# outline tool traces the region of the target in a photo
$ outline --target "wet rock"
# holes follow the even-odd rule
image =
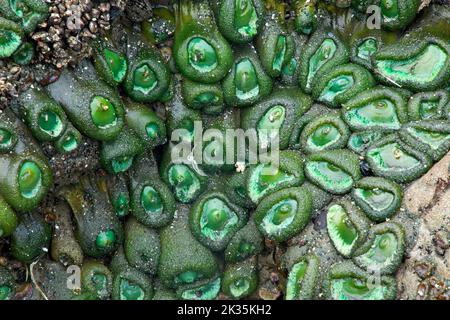
[[[444,158],[433,167],[430,171],[407,188],[404,198],[404,205],[411,213],[417,217],[420,224],[414,247],[410,250],[404,263],[397,274],[399,298],[404,299],[442,299],[446,297],[445,291],[448,286],[443,281],[450,278],[450,250],[448,250],[448,236],[450,229],[450,179],[449,175],[450,151]],[[434,265],[434,272],[430,273],[424,269],[424,262]],[[433,290],[429,289],[431,278]]]

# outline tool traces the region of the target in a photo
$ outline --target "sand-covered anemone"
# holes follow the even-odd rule
[[[348,201],[341,201],[336,203],[332,203],[328,208],[327,215],[327,227],[328,235],[336,250],[344,257],[352,257],[358,252],[360,248],[367,240],[368,231],[370,223],[363,213],[359,208]]]
[[[340,149],[345,147],[350,136],[350,132],[346,124],[339,115],[328,114],[328,115],[321,116],[309,122],[302,131],[300,138],[302,150],[308,153],[312,153],[327,150]]]
[[[305,300],[313,298],[319,281],[319,277],[320,259],[315,255],[308,255],[300,257],[296,263],[292,266],[289,272],[287,283],[286,292],[286,300]]]
[[[257,204],[264,197],[270,193],[289,187],[298,186],[302,184],[304,180],[303,165],[303,159],[299,153],[294,151],[286,150],[279,153],[279,166],[261,163],[252,167],[247,176],[247,193],[252,201]]]
[[[400,186],[394,182],[388,179],[376,177],[365,177],[356,183],[354,188],[352,191],[352,197],[355,202],[371,220],[378,222],[382,222],[392,217],[399,209],[403,198],[403,194]]]
[[[434,161],[438,161],[447,153],[450,148],[450,123],[446,120],[422,120],[424,121],[413,122],[405,125],[399,133],[400,138],[408,144],[415,147],[418,150],[430,156]]]
[[[391,134],[373,144],[366,152],[366,159],[374,173],[379,176],[391,179],[397,182],[404,183],[410,182],[417,178],[427,171],[432,163],[432,159],[426,154],[421,152],[405,143],[395,134]]]
[[[350,261],[349,260],[336,264],[330,267],[323,283],[323,288],[326,299],[333,300],[390,300],[395,299],[397,292],[397,285],[394,277],[382,276],[376,283],[373,276],[359,268]]]
[[[361,173],[359,167],[359,161],[357,155],[346,149],[337,149],[335,150],[322,151],[309,155],[305,164],[305,175],[310,181],[324,190],[333,194],[345,194],[352,188],[353,184],[361,178]]]
[[[367,242],[361,250],[363,253],[354,258],[354,262],[359,266],[369,272],[375,272],[379,274],[392,274],[398,269],[402,261],[405,250],[405,233],[404,229],[401,225],[394,222],[386,222],[373,226],[370,230]]]
[[[200,197],[192,207],[189,219],[191,231],[196,238],[204,245],[214,251],[220,251],[224,249],[238,229],[242,228],[245,224],[248,218],[246,212],[241,208],[235,205],[223,194],[219,192],[209,192]]]
[[[312,198],[311,194],[307,189],[300,187],[293,187],[280,190],[264,198],[257,207],[254,216],[254,221],[261,233],[270,239],[280,242],[288,240],[303,229],[309,221],[312,211]]]

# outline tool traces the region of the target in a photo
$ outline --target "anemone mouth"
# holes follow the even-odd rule
[[[141,286],[134,282],[127,279],[121,279],[120,284],[120,299],[123,300],[144,300],[145,296],[145,292],[142,288]]]
[[[389,22],[397,20],[399,17],[399,13],[398,0],[381,0],[380,3],[381,11],[383,18],[384,22]]]
[[[21,194],[24,198],[31,199],[37,196],[37,194],[41,191],[42,185],[42,172],[39,166],[35,162],[31,161],[25,161],[20,167],[18,175],[18,184],[19,190]]]
[[[271,207],[264,217],[262,221],[261,226],[269,236],[278,236],[282,234],[284,230],[290,226],[294,220],[298,210],[299,204],[296,199],[285,199],[277,203]]]
[[[370,132],[359,132],[353,133],[349,139],[348,144],[349,148],[358,153],[362,153],[364,151],[374,142],[382,137],[382,134],[379,132],[372,132],[368,131]]]
[[[186,300],[211,300],[215,298],[218,294],[220,290],[221,280],[222,279],[218,278],[204,285],[190,289],[184,290],[181,295],[182,298]]]
[[[286,291],[286,300],[292,300],[296,298],[302,287],[302,283],[307,272],[308,267],[308,263],[305,259],[295,264],[292,268],[288,276],[288,279]]]
[[[118,173],[127,171],[132,165],[134,160],[134,156],[119,156],[121,157],[114,158],[111,162],[111,166],[114,172],[114,173]]]
[[[199,37],[193,37],[189,42],[187,46],[188,55],[188,59],[190,66],[200,73],[207,73],[213,71],[218,65],[218,56],[215,49],[206,39]]]
[[[6,57],[10,57],[20,46],[23,43],[19,34],[11,30],[0,29],[0,58]]]
[[[160,133],[159,126],[157,123],[153,122],[146,123],[145,130],[148,138],[154,139],[158,138],[158,137]]]
[[[332,39],[328,38],[323,41],[319,47],[311,57],[309,61],[309,65],[307,77],[307,85],[306,83],[307,88],[310,88],[314,77],[320,68],[333,58],[337,50],[337,43]]]
[[[259,94],[260,90],[258,78],[256,70],[251,60],[247,58],[244,58],[237,63],[235,67],[235,76],[234,81],[236,89],[236,96],[239,100],[244,101],[257,97]]]
[[[383,59],[376,59],[376,68],[382,75],[395,81],[402,82],[409,82],[411,81],[419,83],[426,83],[434,81],[445,67],[445,64],[448,58],[446,51],[436,44],[430,43],[417,55],[408,59],[401,60]]]
[[[255,250],[255,246],[251,243],[246,241],[241,241],[241,242],[238,247],[238,252],[241,257],[245,257],[247,256]]]
[[[419,114],[420,118],[424,120],[433,118],[436,114],[438,114],[439,101],[433,100],[424,100],[420,102],[419,110]]]
[[[260,164],[255,169],[253,173],[249,179],[249,190],[248,194],[252,201],[256,202],[263,197],[272,190],[276,189],[278,185],[291,182],[295,179],[295,176],[288,173],[280,169],[276,170],[276,172],[271,172],[271,174],[264,174],[271,170],[270,165]]]
[[[117,238],[116,233],[112,230],[108,230],[104,231],[101,231],[97,236],[95,242],[97,247],[101,249],[110,249],[114,247],[116,243]]]
[[[163,210],[163,203],[161,198],[158,192],[153,187],[149,186],[145,186],[142,191],[141,194],[141,205],[144,209],[147,214],[155,215],[159,215],[162,214]]]
[[[117,199],[114,203],[114,206],[116,213],[117,216],[121,217],[125,216],[128,210],[129,204],[129,202],[125,194],[121,193]]]
[[[235,0],[234,21],[234,26],[237,31],[241,36],[248,37],[252,37],[257,34],[257,30],[258,16],[252,0]]]
[[[395,234],[391,232],[385,232],[387,233],[377,234],[375,237],[372,245],[368,251],[362,255],[358,257],[358,262],[375,270],[380,270],[389,266],[394,263],[398,254],[398,244],[399,242]]]
[[[250,288],[250,282],[248,279],[244,278],[238,278],[231,283],[230,287],[230,291],[233,297],[238,298],[242,297],[243,296],[247,293]]]
[[[125,77],[128,68],[126,59],[123,55],[116,52],[112,50],[105,48],[103,51],[105,59],[110,71],[113,78],[116,82],[121,82]]]
[[[333,205],[328,209],[327,218],[327,227],[328,233],[333,243],[338,251],[345,256],[350,256],[353,251],[356,244],[359,238],[359,234],[357,229],[354,224],[350,219],[345,209],[340,205]]]
[[[285,120],[286,116],[286,108],[282,105],[276,105],[272,107],[261,117],[257,124],[257,129],[260,130],[279,130],[282,126]]]
[[[175,277],[175,284],[191,284],[203,278],[203,276],[199,273],[198,272],[189,270],[182,273]]]
[[[366,203],[371,209],[379,212],[386,210],[391,207],[394,203],[395,199],[395,195],[391,192],[377,188],[355,188],[355,196]]]
[[[0,128],[0,150],[7,150],[14,146],[14,136],[12,132],[6,128]]]
[[[390,99],[379,99],[363,106],[353,108],[344,113],[344,118],[346,119],[350,126],[357,127],[365,127],[370,129],[372,127],[381,127],[385,129],[393,129],[395,130],[400,129],[401,125],[399,121],[395,105]]]
[[[194,172],[187,166],[183,164],[175,164],[170,167],[168,174],[168,178],[170,185],[174,188],[175,194],[178,200],[185,203],[192,201],[199,191],[200,191],[201,187],[200,181]]]
[[[224,155],[223,153],[224,147],[224,143],[225,143],[222,138],[217,138],[219,139],[214,139],[205,145],[203,152],[203,160],[204,164],[208,165],[219,166],[223,164]]]
[[[308,5],[304,7],[298,12],[298,13],[296,17],[296,24],[298,29],[303,33],[307,35],[311,34],[313,30],[315,21],[315,12],[314,5]]]
[[[429,130],[420,129],[420,128],[409,127],[407,130],[411,135],[434,150],[438,150],[443,144],[449,141],[450,141],[450,134],[446,133],[436,132]]]
[[[94,125],[95,125],[100,129],[106,129],[116,125],[117,121],[117,116],[115,106],[107,99],[103,97],[99,96],[95,96],[92,100],[90,104],[91,117],[93,121]]]
[[[219,102],[220,98],[213,92],[203,92],[199,94],[194,98],[194,103],[201,106],[207,106],[211,104],[216,104]]]
[[[285,61],[285,59],[287,48],[287,39],[285,35],[278,35],[277,40],[275,48],[275,54],[272,63],[272,69],[276,71],[281,71]]]
[[[341,136],[342,136],[338,127],[331,123],[327,123],[319,126],[308,136],[307,143],[308,147],[315,149],[319,151],[323,150],[340,140]]]
[[[12,292],[12,291],[11,287],[6,285],[2,285],[1,287],[0,285],[0,301],[3,300],[8,300]]]
[[[107,284],[108,280],[106,275],[102,273],[96,272],[92,275],[91,280],[91,281],[96,291],[101,295],[107,291]]]
[[[151,68],[149,64],[145,63],[136,68],[133,74],[133,90],[138,91],[146,95],[153,91],[158,85],[158,80],[157,75],[153,69]]]
[[[420,161],[403,150],[399,143],[389,143],[380,147],[374,148],[368,151],[367,156],[368,158],[372,159],[375,164],[382,169],[386,170],[407,171],[412,170],[420,166]]]
[[[331,293],[332,297],[336,300],[381,300],[385,297],[386,286],[374,286],[372,289],[368,284],[367,279],[348,276],[343,278],[332,279],[331,286]]]
[[[296,59],[294,58],[293,58],[283,67],[282,72],[283,74],[287,76],[292,76],[294,75],[296,70],[297,70],[298,63]]]
[[[185,141],[192,141],[194,136],[195,127],[194,122],[192,119],[186,118],[182,120],[180,127],[180,129],[184,129],[185,131],[181,136],[181,138]]]
[[[239,219],[237,215],[225,202],[218,198],[213,198],[208,200],[203,204],[202,208],[202,212],[200,218],[200,229],[202,234],[213,241],[219,241],[224,239],[236,225],[238,223]]]
[[[59,115],[54,112],[50,110],[48,110],[40,113],[38,117],[38,124],[40,129],[47,134],[52,137],[56,137],[60,136],[63,130],[63,124]]]
[[[351,75],[341,75],[329,81],[321,93],[318,99],[319,101],[324,102],[332,103],[337,96],[347,91],[355,85],[355,78]]]
[[[329,162],[325,161],[309,161],[305,168],[310,177],[327,190],[333,190],[336,192],[344,192],[350,189],[354,183],[352,176],[340,168]]]
[[[368,62],[371,62],[371,58],[373,54],[375,54],[378,50],[378,41],[374,38],[368,38],[363,41],[357,48],[357,57]]]
[[[78,147],[78,143],[77,138],[73,133],[69,133],[62,143],[62,149],[66,152],[70,152],[74,150]]]

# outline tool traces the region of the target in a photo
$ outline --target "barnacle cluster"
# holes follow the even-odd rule
[[[72,33],[67,34],[71,51],[86,46],[92,56],[64,70],[47,84],[34,83],[0,111],[0,249],[6,258],[0,265],[0,298],[157,300],[162,299],[238,299],[270,296],[257,288],[263,281],[260,257],[296,245],[292,240],[302,235],[313,218],[324,212],[325,235],[333,255],[332,264],[312,248],[292,259],[286,251],[284,262],[275,266],[287,278],[282,282],[284,299],[395,299],[398,293],[395,275],[407,251],[410,226],[399,216],[405,186],[419,178],[450,151],[450,6],[434,4],[419,14],[420,0],[366,1],[312,0],[179,0],[167,5],[134,0],[123,6],[110,27],[108,22],[98,36],[89,36],[70,44]],[[58,25],[56,10],[80,12],[74,19],[76,32],[96,34],[84,20],[94,6],[88,1],[0,0],[0,57],[26,66],[33,58],[33,45],[25,40],[31,33],[44,58],[49,52],[34,31],[50,16],[51,25]],[[279,166],[274,168],[264,162],[222,162],[226,158],[236,159],[225,139],[207,139],[198,147],[196,138],[209,128],[225,135],[228,129],[255,130],[254,143],[264,150],[263,135],[266,130],[277,130],[279,141]],[[84,171],[65,177],[54,170],[55,158],[70,159],[76,168],[82,167],[87,146],[96,146]],[[204,161],[189,158],[178,162],[175,156],[179,147],[175,141],[200,149]],[[25,286],[9,266],[8,260],[23,262],[32,274],[32,286]],[[67,269],[81,267],[81,287],[67,286]],[[370,25],[366,8],[378,4],[381,14],[378,28]],[[107,15],[109,3],[96,3]]]

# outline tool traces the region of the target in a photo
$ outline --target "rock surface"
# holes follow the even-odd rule
[[[404,205],[409,212],[417,216],[420,224],[415,245],[408,254],[405,262],[397,274],[399,294],[399,299],[449,299],[450,271],[450,252],[449,248],[450,234],[450,152],[422,177],[407,188],[404,197]]]

